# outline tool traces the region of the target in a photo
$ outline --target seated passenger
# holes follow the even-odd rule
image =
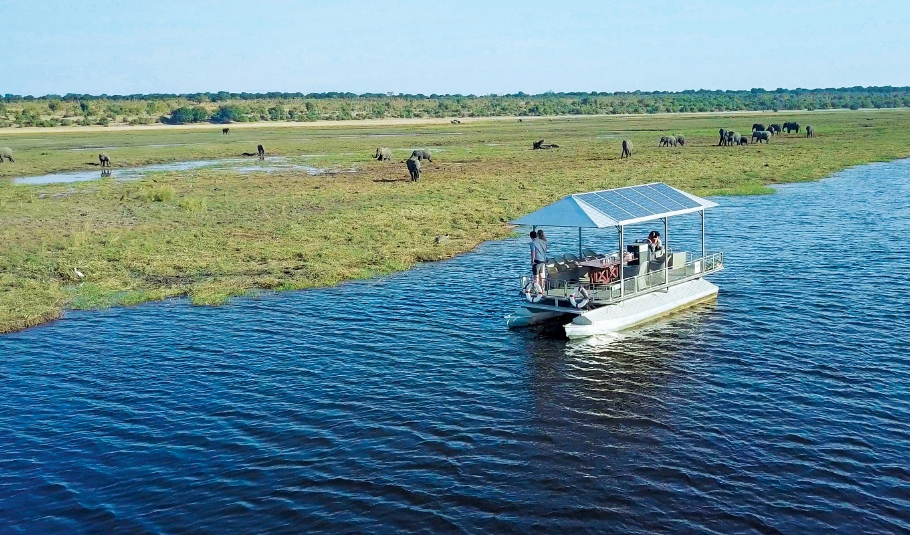
[[[647,240],[648,244],[648,248],[651,253],[651,258],[659,258],[663,257],[664,253],[661,238],[659,232],[655,231],[651,231],[648,236]]]

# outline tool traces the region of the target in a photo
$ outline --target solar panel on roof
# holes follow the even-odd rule
[[[686,196],[665,184],[661,183],[649,184],[650,189],[651,188],[681,206],[677,209],[682,209],[695,208],[701,206],[700,203]]]
[[[597,192],[597,195],[620,207],[625,211],[631,214],[633,218],[647,217],[647,216],[652,215],[652,213],[639,205],[631,202],[625,197],[621,195],[618,191],[611,190],[607,191]]]
[[[621,221],[635,217],[633,214],[626,211],[613,203],[594,193],[588,193],[577,195],[577,198],[590,205],[607,216],[617,221]]]
[[[652,214],[660,214],[668,211],[667,207],[655,201],[643,194],[640,187],[634,187],[630,188],[625,188],[617,191],[617,193],[628,199],[629,201],[641,206]]]

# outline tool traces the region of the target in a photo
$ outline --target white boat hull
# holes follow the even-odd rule
[[[579,315],[570,323],[564,325],[568,338],[578,338],[620,331],[706,300],[715,298],[718,292],[718,287],[704,279],[695,279],[669,288],[665,291],[656,291],[626,300],[616,304],[603,306]]]
[[[536,324],[546,323],[554,319],[563,315],[559,313],[546,311],[532,311],[522,307],[511,314],[505,317],[508,328],[516,328],[525,327]]]

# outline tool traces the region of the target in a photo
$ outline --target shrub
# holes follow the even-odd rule
[[[209,112],[204,108],[200,106],[195,107],[179,107],[172,112],[168,120],[171,124],[178,124],[195,123],[207,120],[209,117]]]
[[[219,108],[211,118],[212,121],[218,123],[227,123],[241,121],[244,119],[244,112],[239,106],[231,105],[221,105]]]

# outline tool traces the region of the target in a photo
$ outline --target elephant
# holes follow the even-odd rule
[[[411,158],[416,158],[419,160],[427,160],[433,162],[429,151],[427,150],[417,149],[412,152]]]
[[[766,143],[770,141],[771,136],[770,132],[766,131],[754,131],[752,134],[752,139],[753,143],[757,139],[760,144],[763,140]]]
[[[752,125],[752,131],[765,131],[765,127],[764,125],[759,123],[756,123]]]
[[[780,134],[782,130],[782,128],[780,124],[770,124],[768,130],[771,132],[775,135]]]
[[[392,154],[390,149],[386,147],[377,148],[375,153],[374,158],[380,161],[387,160],[391,160]]]
[[[815,135],[814,131],[814,127],[810,125],[806,125],[805,127],[806,137],[814,137]]]
[[[16,162],[13,158],[13,152],[11,148],[7,147],[0,147],[0,163],[3,163],[4,159],[5,158],[11,162]]]
[[[102,153],[98,156],[100,164],[103,167],[111,167],[111,163],[110,159],[107,154]]]
[[[685,138],[681,135],[677,135],[675,138],[676,142],[679,146],[685,146],[685,142],[686,142]]]
[[[749,143],[749,139],[748,136],[741,136],[739,146],[746,145]]]
[[[265,157],[265,151],[263,145],[259,144],[258,146],[257,144],[257,149],[259,160],[264,161]]]
[[[453,119],[449,122],[451,122],[451,124],[461,124],[461,121],[457,119]]]
[[[420,174],[420,167],[421,169],[420,160],[416,157],[413,156],[406,161],[407,167],[409,171],[411,180],[415,182],[419,180]]]
[[[743,137],[738,133],[734,131],[728,131],[728,136],[727,145],[739,145]]]
[[[659,146],[661,147],[665,146],[669,146],[670,142],[668,136],[661,136]]]
[[[230,130],[229,128],[223,128],[222,130],[222,134],[225,135],[229,134]]]
[[[725,129],[721,128],[719,131],[720,140],[719,141],[718,146],[721,146],[726,145],[727,137],[727,132],[729,132]]]
[[[788,134],[793,132],[794,131],[798,134],[800,129],[800,125],[798,123],[794,122],[785,122],[782,127]]]
[[[627,157],[631,158],[633,149],[633,145],[631,141],[627,140],[622,140],[622,148],[621,159]]]

